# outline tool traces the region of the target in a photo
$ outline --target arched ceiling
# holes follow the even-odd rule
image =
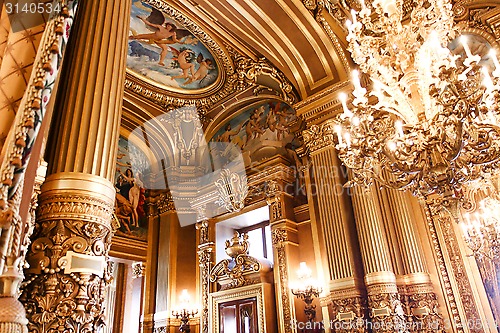
[[[274,65],[277,69],[281,70],[299,93],[300,99],[304,99],[329,87],[336,83],[347,79],[348,67],[348,61],[340,41],[346,39],[335,35],[344,33],[337,22],[326,10],[319,20],[315,19],[314,11],[310,11],[302,1],[298,0],[173,0],[168,2],[203,27],[206,32],[224,40],[230,45],[240,50],[245,50],[247,54],[259,57],[264,57]]]

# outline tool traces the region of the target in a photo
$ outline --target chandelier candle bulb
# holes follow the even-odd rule
[[[404,136],[403,125],[402,121],[400,120],[396,120],[395,122],[395,126],[397,133],[399,137],[403,137]]]
[[[341,102],[343,109],[344,115],[347,117],[351,118],[353,115],[353,113],[348,109],[347,104],[347,95],[344,93],[340,93],[339,95],[339,99]]]
[[[365,95],[366,91],[361,85],[359,76],[359,72],[357,70],[353,70],[352,73],[352,80],[355,88],[353,93],[355,97],[359,98]]]
[[[344,138],[346,142],[347,147],[350,148],[351,144],[351,137],[350,132],[349,134],[348,132],[344,134]]]
[[[335,128],[334,128],[336,132],[338,139],[338,143],[340,147],[343,144],[342,139],[342,129],[340,125],[335,125]]]

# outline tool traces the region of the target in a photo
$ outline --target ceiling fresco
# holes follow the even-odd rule
[[[208,89],[218,80],[220,71],[214,56],[207,48],[193,33],[158,9],[145,2],[133,0],[131,16],[127,60],[127,67],[131,72],[147,82],[158,86],[164,89],[182,93],[195,93]]]

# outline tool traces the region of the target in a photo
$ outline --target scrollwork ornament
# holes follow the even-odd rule
[[[210,282],[210,274],[212,263],[212,256],[213,248],[211,247],[203,246],[198,252],[198,256],[200,268],[201,299],[202,310],[200,314],[201,333],[209,333],[209,304]]]
[[[103,308],[106,286],[109,280],[108,267],[103,267],[103,271],[93,274],[71,267],[73,260],[68,257],[69,252],[84,256],[101,258],[106,261],[112,235],[110,220],[112,209],[112,202],[106,202],[80,195],[49,195],[42,193],[40,200],[39,226],[34,233],[34,240],[26,257],[30,267],[26,271],[26,278],[21,299],[26,306],[30,332],[42,333],[63,330],[78,333],[96,332],[104,325]],[[109,220],[103,220],[108,215]]]
[[[363,297],[354,296],[352,297],[347,297],[331,300],[330,304],[332,311],[332,321],[335,328],[335,332],[344,333],[364,333],[368,332],[366,324],[367,312],[367,299]]]
[[[373,325],[375,333],[390,332],[408,332],[408,330],[401,301],[395,285],[377,285],[368,287],[368,303],[370,310],[370,315]],[[395,292],[390,292],[394,290]]]
[[[427,333],[435,332],[437,333],[444,332],[444,323],[439,311],[439,306],[436,294],[432,290],[432,285],[411,285],[406,287],[406,293],[402,298],[403,303],[405,310],[406,321],[410,332]]]

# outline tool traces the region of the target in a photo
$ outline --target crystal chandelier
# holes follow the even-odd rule
[[[344,112],[338,118],[338,124],[335,129],[338,142],[339,157],[352,172],[351,183],[370,185],[374,179],[386,187],[411,190],[417,197],[436,193],[461,199],[463,184],[491,175],[498,166],[500,155],[500,130],[498,126],[500,98],[500,65],[492,49],[490,54],[495,66],[494,70],[484,67],[480,56],[472,54],[465,39],[461,39],[465,55],[455,55],[447,47],[457,34],[454,24],[451,2],[447,0],[414,1],[414,7],[408,17],[403,17],[402,0],[374,0],[370,6],[361,3],[361,11],[352,11],[352,22],[347,23],[349,33],[347,37],[350,53],[362,72],[369,77],[371,89],[362,86],[359,73],[353,70],[353,93],[349,107],[347,95],[340,96]]]
[[[218,178],[215,182],[218,194],[218,198],[216,202],[220,207],[224,207],[228,212],[239,212],[244,206],[244,201],[248,194],[248,188],[246,175],[240,175],[228,169],[222,169]]]

